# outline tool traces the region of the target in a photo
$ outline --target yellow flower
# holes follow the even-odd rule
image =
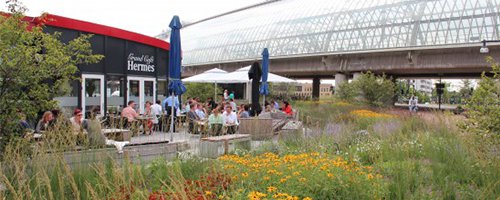
[[[331,173],[328,173],[327,175],[328,177],[332,177],[335,176]]]
[[[262,178],[265,180],[270,180],[270,177],[266,176]]]
[[[267,196],[267,194],[261,193],[257,191],[253,191],[249,193],[249,196],[248,194],[249,199],[254,200],[260,200],[262,198]]]
[[[248,177],[248,173],[245,172],[241,174],[243,178],[244,177]]]
[[[205,195],[207,196],[212,195],[212,192],[210,191],[205,191]]]
[[[301,182],[304,182],[308,179],[304,178],[299,178],[300,183]]]
[[[272,186],[269,186],[267,189],[268,192],[273,192],[277,190],[277,188]]]
[[[281,178],[280,181],[280,183],[283,183],[287,181],[287,179],[285,178]]]
[[[368,179],[373,179],[374,177],[371,173],[367,175]]]
[[[304,200],[311,200],[313,199],[309,197],[305,197],[305,198],[302,199]]]
[[[293,172],[293,175],[297,176],[300,175],[300,172],[296,171],[297,172]]]

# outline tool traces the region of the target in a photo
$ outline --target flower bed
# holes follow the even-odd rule
[[[383,196],[383,181],[382,176],[373,171],[370,166],[361,166],[355,163],[345,161],[342,157],[316,153],[309,153],[279,156],[272,153],[267,153],[257,156],[244,155],[246,156],[229,155],[219,158],[223,165],[223,170],[232,177],[233,182],[227,195],[234,199],[348,199],[377,199]]]
[[[362,110],[354,110],[349,113],[351,114],[359,117],[374,118],[395,118],[396,116],[394,115],[382,113],[379,113],[368,110],[360,109]]]

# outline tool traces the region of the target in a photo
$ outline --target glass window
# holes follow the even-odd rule
[[[124,103],[125,91],[125,81],[124,77],[120,76],[109,76],[106,81],[107,99],[107,109],[106,109],[108,113],[117,114],[115,113],[120,112],[123,107]]]
[[[78,95],[80,88],[81,83],[79,81],[75,80],[73,81],[69,81],[63,84],[60,90],[60,96],[54,98],[58,103],[59,107],[62,108],[63,112],[66,114],[71,114],[67,116],[71,116],[72,113],[74,109],[78,107]]]

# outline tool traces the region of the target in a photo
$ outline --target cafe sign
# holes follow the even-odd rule
[[[148,55],[139,55],[132,53],[130,53],[127,58],[127,67],[128,71],[147,72],[155,72],[155,67],[154,56]]]

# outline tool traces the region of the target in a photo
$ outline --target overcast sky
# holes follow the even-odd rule
[[[225,12],[262,2],[265,0],[140,0],[142,1],[134,0],[20,0],[28,9],[27,15],[32,16],[38,16],[44,12],[96,23],[114,27],[151,36],[155,36],[167,27],[173,15],[178,15],[182,21],[186,21],[193,22]],[[2,0],[2,11],[6,11],[6,4]]]

